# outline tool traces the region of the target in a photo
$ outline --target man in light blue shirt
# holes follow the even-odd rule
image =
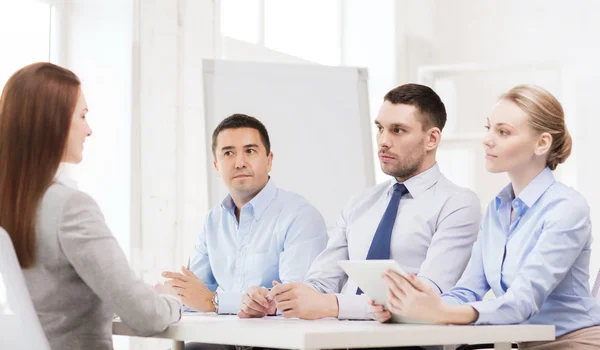
[[[267,131],[263,124],[255,118],[246,115],[234,114],[221,122],[214,131],[212,145],[215,169],[228,188],[229,194],[222,202],[208,213],[204,226],[198,238],[189,270],[183,269],[183,273],[165,272],[163,276],[171,278],[167,283],[177,289],[185,305],[194,310],[205,312],[215,311],[220,314],[238,314],[242,317],[264,315],[275,312],[274,305],[263,307],[255,303],[251,304],[241,298],[250,292],[266,295],[273,281],[286,282],[302,281],[316,256],[324,249],[327,241],[326,225],[319,211],[300,195],[279,189],[268,175],[271,169],[273,156]]]

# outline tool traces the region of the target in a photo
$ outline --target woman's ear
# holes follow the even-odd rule
[[[553,139],[551,135],[549,133],[545,132],[541,134],[536,146],[535,150],[535,154],[539,156],[549,153],[549,152],[551,148]]]

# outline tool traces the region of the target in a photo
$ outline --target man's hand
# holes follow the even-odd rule
[[[375,302],[374,301],[369,299],[369,304],[371,308],[371,314],[374,319],[381,323],[385,323],[389,321],[391,318],[391,314],[389,311],[385,310],[383,305],[375,304]]]
[[[238,317],[243,318],[260,318],[269,315],[274,314],[276,310],[275,302],[268,299],[269,291],[263,287],[250,287],[242,297],[240,312],[238,313]]]
[[[195,276],[191,271],[182,266],[181,269],[183,274],[175,272],[163,272],[162,276],[170,279],[164,283],[168,286],[172,286],[177,293],[181,297],[181,301],[187,306],[201,312],[216,312],[215,308],[212,302],[212,299],[215,293],[209,290],[202,281]]]
[[[338,303],[335,295],[322,294],[308,285],[301,283],[289,283],[281,284],[275,281],[273,283],[274,287],[269,294],[269,299],[275,300],[277,309],[280,310],[285,318],[318,319],[328,317],[338,317]]]

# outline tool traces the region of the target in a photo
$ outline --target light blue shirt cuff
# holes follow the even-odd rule
[[[441,297],[441,301],[446,305],[453,306],[462,305],[463,303],[457,298],[449,294],[442,294]]]
[[[183,308],[183,312],[187,312],[192,313],[192,312],[196,312],[198,311],[194,309],[184,305]]]
[[[219,302],[217,313],[220,314],[236,314],[239,312],[241,304],[241,300],[243,293],[239,292],[230,292],[220,291],[216,294],[218,294],[218,304]]]
[[[368,320],[372,319],[371,314],[370,306],[368,304],[368,299],[366,295],[344,294],[335,294],[337,298],[339,310],[338,313],[338,319],[361,320]]]
[[[497,307],[494,302],[487,300],[489,301],[480,301],[464,304],[470,306],[477,310],[479,315],[477,320],[473,324],[477,325],[492,324],[492,319],[493,315],[497,312]]]

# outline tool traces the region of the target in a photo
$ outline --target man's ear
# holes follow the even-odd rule
[[[272,163],[273,157],[274,156],[273,152],[270,152],[268,156],[268,165],[267,163],[268,172],[270,172],[272,167]]]
[[[426,148],[427,151],[435,150],[439,145],[441,141],[441,130],[437,127],[433,127],[427,131]]]
[[[215,170],[216,170],[218,178],[219,176],[220,178],[220,174],[218,164],[216,160],[217,159],[213,160],[213,165]]]

